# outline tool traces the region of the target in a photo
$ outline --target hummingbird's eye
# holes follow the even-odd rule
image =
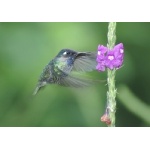
[[[63,54],[64,56],[69,55],[70,55],[70,52],[65,51]]]
[[[63,54],[64,55],[66,55],[67,54],[66,50]]]

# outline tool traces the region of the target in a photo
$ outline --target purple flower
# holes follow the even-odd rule
[[[100,46],[99,44],[98,49],[97,58],[96,60],[98,64],[97,63],[96,69],[99,71],[105,71],[105,67],[106,67],[112,70],[112,69],[117,68],[117,69],[121,67],[123,63],[124,55],[124,48],[122,43],[121,43],[117,45],[111,50],[110,50],[106,47],[102,45]]]
[[[108,51],[107,55],[105,59],[105,66],[110,69],[113,70],[111,69],[117,68],[117,69],[121,67],[123,62],[124,55],[124,51],[123,44],[121,43],[117,45],[112,49],[113,50]]]
[[[99,62],[96,67],[97,70],[101,71],[105,71],[105,61],[99,61]]]
[[[105,54],[107,52],[108,48],[102,45],[98,45],[98,54],[100,55],[101,54]]]
[[[97,70],[101,71],[105,71],[105,56],[106,58],[105,54],[107,51],[108,50],[107,47],[102,46],[104,45],[98,45],[97,59],[96,60],[98,63],[96,67]]]

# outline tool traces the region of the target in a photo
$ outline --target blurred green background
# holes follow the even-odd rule
[[[41,127],[39,126],[78,127],[88,127],[107,126],[99,120],[104,113],[106,102],[106,98],[107,86],[105,82],[93,87],[82,89],[65,88],[57,85],[48,85],[45,89],[40,91],[36,96],[31,96],[34,90],[38,79],[44,67],[50,60],[54,58],[59,51],[63,48],[68,48],[80,51],[97,51],[98,44],[107,45],[107,37],[108,23],[88,23],[83,23],[0,23],[0,126],[22,126],[26,127],[31,126]],[[150,103],[149,99],[150,95],[150,63],[150,23],[117,23],[117,28],[116,32],[117,38],[116,44],[122,42],[125,48],[125,55],[124,66],[117,71],[116,80],[116,86],[118,90],[117,101],[116,126],[150,126]],[[106,72],[101,73],[96,71],[91,74],[94,78],[105,80],[107,76]]]

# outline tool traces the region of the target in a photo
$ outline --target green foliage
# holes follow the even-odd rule
[[[106,90],[107,92],[106,82],[102,83],[97,86],[85,89],[77,89],[60,87],[56,85],[49,85],[35,96],[32,95],[38,79],[44,67],[62,48],[70,48],[79,51],[97,51],[98,44],[107,45],[107,33],[108,23],[0,23],[0,102],[0,126],[107,126],[99,121],[105,109],[106,101]],[[149,94],[150,84],[149,75],[150,71],[149,62],[150,47],[149,43],[150,27],[150,23],[117,23],[117,28],[116,32],[117,38],[117,43],[123,42],[125,49],[125,62],[123,67],[117,72],[116,79],[116,87],[119,92],[119,84],[124,84],[147,105],[149,105]],[[124,107],[123,103],[117,99],[117,109],[116,126],[150,126],[149,122],[147,122],[140,116],[134,112],[129,110],[133,108]],[[99,73],[95,71],[92,74],[93,78],[104,79],[106,80],[106,73]],[[129,97],[131,103],[133,99]],[[129,121],[131,120],[135,120],[135,122]]]

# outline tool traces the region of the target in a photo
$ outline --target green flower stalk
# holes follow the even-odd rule
[[[116,99],[115,101],[117,90],[115,87],[115,76],[116,70],[120,68],[122,66],[124,57],[124,48],[122,43],[115,45],[116,39],[116,23],[114,22],[110,22],[108,26],[108,42],[107,47],[103,46],[104,45],[99,45],[98,48],[97,59],[96,57],[97,64],[96,69],[99,71],[105,71],[106,67],[107,69],[107,82],[108,86],[107,97],[107,105],[106,110],[104,115],[102,116],[101,121],[105,122],[108,126],[110,126],[114,127],[115,125],[115,121],[116,103]]]
[[[110,22],[108,26],[108,33],[107,38],[108,36],[108,42],[107,46],[110,50],[111,49],[115,46],[116,38],[116,22]]]
[[[115,86],[115,78],[116,68],[115,68],[112,70],[111,71],[108,67],[107,72],[107,82],[108,86],[107,97],[107,107],[109,111],[108,114],[111,121],[111,124],[107,126],[115,127],[115,121],[116,105],[116,98],[115,100],[116,96],[117,90]],[[108,26],[108,42],[107,47],[111,50],[115,46],[116,38],[116,22],[110,22]]]

